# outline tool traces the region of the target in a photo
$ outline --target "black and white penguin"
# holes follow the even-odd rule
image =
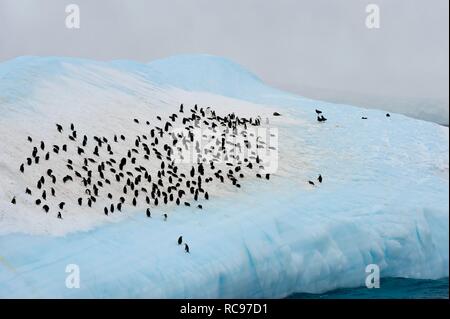
[[[185,251],[186,253],[190,253],[190,251],[189,247],[185,242]]]
[[[181,245],[183,240],[182,236],[181,235],[178,239],[178,245]]]

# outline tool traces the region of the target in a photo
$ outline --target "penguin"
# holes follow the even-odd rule
[[[323,122],[327,120],[322,116],[324,115],[319,115],[321,116],[317,116],[317,121],[319,122]]]
[[[150,208],[147,208],[146,212],[146,216],[149,218],[151,218],[151,213]]]
[[[64,208],[65,202],[60,202],[59,205],[58,205],[61,210],[65,209]]]
[[[189,247],[185,242],[185,251],[186,253],[190,253],[190,251]]]
[[[318,114],[317,115],[323,114],[321,113],[323,112],[317,109],[314,111]]]
[[[32,195],[32,194],[31,190],[27,187],[25,191],[26,194],[31,195]]]
[[[168,215],[165,213],[163,214],[164,220],[164,221],[168,221],[167,220]]]
[[[181,113],[184,113],[184,107],[182,103],[180,106],[179,112]]]
[[[390,117],[392,116],[388,113],[386,113],[386,117]]]
[[[310,180],[311,181],[308,181],[309,184],[313,186],[315,186],[315,183],[314,182]]]
[[[369,119],[367,117],[362,117],[361,119],[365,120]]]
[[[49,209],[48,205],[43,205],[43,207],[42,207],[45,212],[48,213]]]
[[[323,179],[321,175],[322,174],[319,174],[318,179],[319,183],[322,183]]]
[[[179,236],[178,241],[177,240],[178,245],[181,245],[183,240],[182,236]]]
[[[29,135],[27,139],[30,143],[33,141],[31,137]]]
[[[274,112],[273,115],[274,116],[279,117],[277,116],[281,116],[281,114],[277,112]]]
[[[16,197],[14,196],[11,201],[11,202],[14,206],[16,203]]]
[[[59,133],[62,133],[63,129],[63,127],[61,125],[57,124],[56,125],[57,129]]]
[[[104,207],[104,214],[107,215],[108,215],[108,208],[106,207]]]
[[[63,178],[63,182],[65,183],[70,180],[71,181],[73,181],[72,177],[68,175]]]
[[[57,217],[58,219],[62,219],[62,215],[61,212],[58,212]]]

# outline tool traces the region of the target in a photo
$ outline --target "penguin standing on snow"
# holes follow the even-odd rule
[[[319,183],[322,183],[323,179],[321,175],[322,174],[319,174],[318,179]]]
[[[16,203],[16,199],[15,195],[12,199],[11,203],[15,205]]]
[[[183,240],[181,235],[178,239],[178,245],[181,245]]]
[[[185,251],[186,253],[190,253],[190,251],[189,247],[185,242]]]
[[[151,218],[151,212],[149,208],[147,208],[146,212],[146,216],[149,218]]]
[[[320,122],[324,122],[328,120],[322,115],[321,115],[317,117],[317,121]]]

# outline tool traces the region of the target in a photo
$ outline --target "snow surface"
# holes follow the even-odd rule
[[[366,265],[373,263],[380,265],[382,277],[437,278],[448,277],[449,227],[449,153],[448,128],[396,114],[387,119],[384,112],[306,99],[271,88],[243,68],[226,59],[204,55],[185,55],[142,64],[129,61],[98,62],[81,59],[24,57],[0,63],[0,275],[0,297],[101,297],[174,298],[229,297],[282,297],[295,292],[323,292],[337,288],[364,285]],[[68,207],[62,221],[40,210],[23,195],[24,189],[33,179],[19,173],[19,164],[31,152],[26,136],[52,144],[59,142],[54,123],[75,124],[81,132],[110,136],[115,132],[136,133],[131,118],[149,119],[177,111],[179,103],[213,107],[221,113],[235,112],[239,115],[269,117],[271,126],[279,130],[279,170],[269,182],[253,179],[244,181],[240,190],[216,188],[212,199],[204,204],[203,212],[187,207],[159,208],[149,220],[141,207],[111,215]],[[81,289],[69,289],[65,287],[66,264],[79,264],[81,273]],[[187,254],[175,243],[180,234],[190,245],[191,253]],[[317,187],[308,186],[307,180],[316,178],[318,174],[324,175],[324,183]],[[316,122],[314,108],[320,108],[329,120],[325,123]],[[62,196],[71,196],[72,188],[62,189]],[[14,194],[17,198],[17,206],[9,204]],[[284,116],[275,118],[270,115],[276,110]],[[162,218],[163,212],[170,214],[167,223]]]

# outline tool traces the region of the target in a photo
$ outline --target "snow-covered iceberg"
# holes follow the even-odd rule
[[[396,114],[386,117],[385,112],[310,100],[269,87],[254,75],[229,60],[206,55],[184,55],[143,64],[129,61],[96,62],[87,60],[50,57],[24,57],[0,63],[0,289],[0,297],[87,297],[188,298],[283,297],[295,292],[321,292],[340,287],[360,286],[365,283],[367,264],[378,264],[384,277],[437,278],[448,277],[449,231],[449,153],[448,128]],[[150,220],[140,208],[109,216],[78,210],[61,220],[47,214],[19,196],[30,182],[18,169],[29,150],[27,136],[52,142],[58,138],[54,123],[75,123],[81,131],[109,136],[113,129],[128,132],[133,130],[130,118],[150,118],[176,111],[181,103],[188,105],[212,106],[220,112],[270,118],[270,125],[278,129],[279,160],[277,172],[269,182],[251,179],[243,183],[241,190],[219,189],[201,212],[187,207],[160,208]],[[80,289],[66,288],[66,267],[74,263],[80,268]],[[175,242],[180,234],[190,243],[191,253],[186,255]],[[322,110],[329,120],[325,123],[317,123],[315,108]],[[309,186],[308,180],[315,179],[320,173],[325,181],[317,187]],[[167,212],[171,216],[166,223],[160,216]],[[10,205],[13,195],[18,195],[17,205]],[[281,117],[272,117],[274,111],[281,113]],[[62,195],[71,196],[69,188]]]

